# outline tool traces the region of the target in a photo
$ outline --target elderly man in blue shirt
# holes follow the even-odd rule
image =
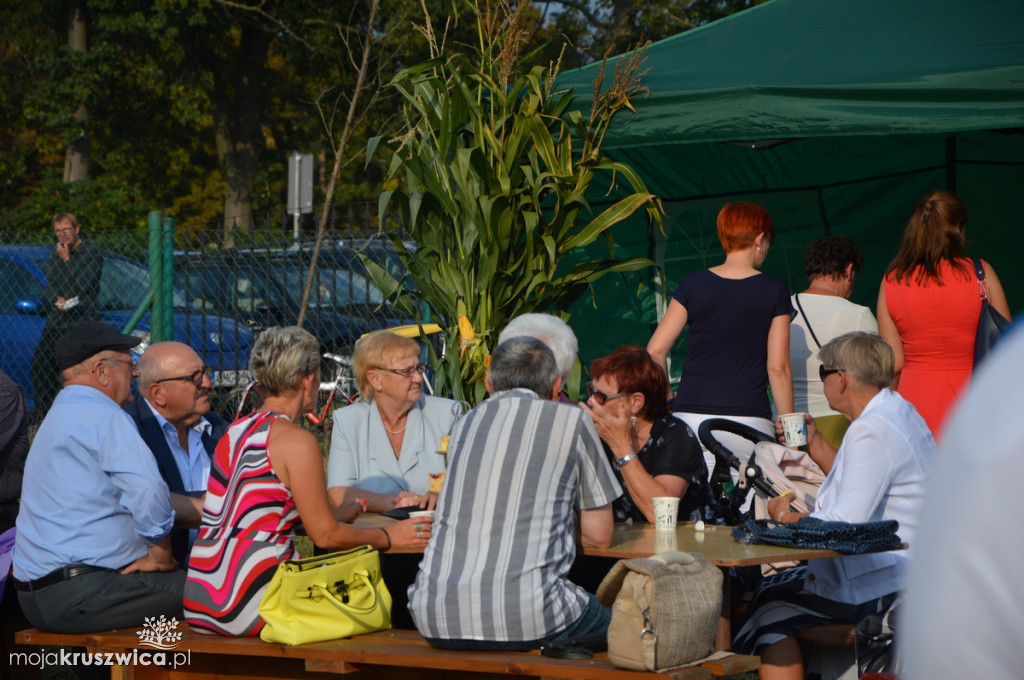
[[[132,400],[131,383],[138,370],[129,350],[140,341],[99,322],[83,322],[55,342],[55,353],[65,386],[58,395],[34,438],[25,470],[13,560],[15,585],[23,611],[32,624],[42,629],[62,633],[91,632],[143,625],[146,617],[181,617],[185,572],[177,567],[171,553],[170,533],[177,509],[197,515],[196,505],[182,499],[173,507],[170,493],[135,426],[120,406]]]
[[[182,343],[170,341],[152,344],[141,356],[139,364],[139,391],[142,396],[123,407],[135,423],[143,439],[155,458],[159,472],[172,494],[181,494],[201,499],[207,488],[212,458],[218,441],[227,429],[228,423],[211,411],[209,391],[212,385],[210,372],[194,349]],[[187,564],[189,552],[196,533],[195,529],[181,528],[172,533],[173,557],[182,565]]]

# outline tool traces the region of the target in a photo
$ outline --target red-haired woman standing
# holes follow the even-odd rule
[[[901,249],[887,270],[879,294],[877,310],[879,332],[895,352],[896,390],[913,404],[938,440],[951,404],[972,373],[975,335],[981,308],[981,298],[974,264],[965,251],[966,206],[950,191],[938,190],[921,197],[905,229]],[[1010,313],[1005,293],[992,267],[982,260],[990,304],[1008,319]]]
[[[777,414],[792,412],[794,404],[789,352],[790,319],[793,310],[787,285],[760,272],[775,235],[773,220],[763,206],[738,202],[724,205],[717,218],[717,233],[726,255],[725,263],[687,276],[673,294],[670,305],[646,347],[655,361],[667,370],[667,356],[686,325],[690,327],[688,349],[679,386],[670,408],[696,432],[701,422],[709,417],[726,417],[775,436],[771,405],[766,391],[770,384]],[[724,432],[719,440],[739,456],[753,448],[751,444]],[[714,456],[705,450],[704,455],[710,471],[714,465]]]

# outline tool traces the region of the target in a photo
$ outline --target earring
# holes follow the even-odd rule
[[[631,432],[635,433],[637,430],[637,417],[638,416],[635,415],[631,416],[630,421]]]

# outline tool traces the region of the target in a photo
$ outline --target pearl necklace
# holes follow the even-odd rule
[[[390,434],[395,435],[403,433],[406,429],[407,425],[402,427],[400,430],[394,431],[391,430],[384,424],[382,419],[382,426],[383,424],[385,430],[390,433]]]

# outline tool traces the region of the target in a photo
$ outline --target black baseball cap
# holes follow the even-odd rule
[[[55,341],[54,348],[59,370],[63,371],[101,352],[111,350],[129,350],[140,344],[141,338],[121,333],[112,326],[96,321],[86,321],[78,324]]]

